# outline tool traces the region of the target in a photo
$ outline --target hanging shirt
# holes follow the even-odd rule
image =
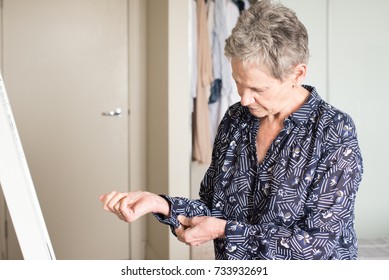
[[[179,226],[178,215],[189,217],[200,216],[211,216],[226,220],[225,237],[214,240],[216,259],[357,259],[357,240],[354,228],[354,208],[356,195],[363,173],[362,159],[357,139],[356,129],[350,116],[336,109],[320,98],[313,86],[303,86],[312,93],[306,103],[297,111],[285,119],[283,128],[272,143],[262,163],[258,163],[256,151],[256,139],[260,124],[259,119],[250,114],[248,108],[237,103],[229,108],[219,127],[213,149],[212,162],[203,179],[200,189],[200,199],[194,200],[179,197],[163,196],[169,201],[171,208],[170,217],[154,214],[161,222],[170,225],[173,232]]]
[[[190,18],[191,40],[189,40],[190,44],[190,49],[191,53],[190,57],[191,77],[191,87],[190,94],[191,92],[191,97],[190,101],[197,97],[197,83],[198,79],[197,74],[198,74],[197,63],[197,7],[196,0],[192,0],[190,12]],[[191,102],[191,112],[193,112],[194,108],[193,103]]]
[[[197,70],[198,68],[197,77],[197,87],[194,114],[194,136],[192,153],[193,159],[201,163],[208,163],[211,161],[212,145],[210,134],[208,103],[210,92],[210,87],[213,80],[210,43],[209,42],[209,36],[207,22],[207,8],[205,4],[205,0],[198,0],[196,9],[197,15]]]
[[[211,141],[213,142],[215,138],[218,126],[225,113],[229,106],[239,101],[239,97],[236,86],[234,79],[233,81],[231,64],[224,54],[225,41],[231,33],[232,29],[235,25],[239,16],[239,10],[232,0],[222,0],[218,1],[215,1],[214,16],[215,24],[214,22],[213,41],[212,53],[213,71],[214,79],[220,79],[221,81],[220,95],[217,101],[209,105],[210,126],[211,132]]]

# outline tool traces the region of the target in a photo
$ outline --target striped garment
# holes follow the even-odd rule
[[[212,162],[201,184],[199,200],[193,200],[179,197],[163,196],[171,205],[171,217],[154,214],[160,222],[170,225],[173,233],[175,228],[179,226],[177,215],[183,215],[188,217],[208,215],[226,220],[225,238],[214,239],[215,255],[217,259],[357,259],[357,240],[354,228],[354,208],[356,195],[363,173],[363,166],[355,126],[350,116],[338,110],[321,99],[314,87],[303,85],[312,94],[304,105],[284,121],[284,127],[271,145],[262,163],[258,164],[256,152],[256,137],[260,124],[259,119],[250,114],[249,109],[237,103],[229,108],[219,126],[213,149]]]

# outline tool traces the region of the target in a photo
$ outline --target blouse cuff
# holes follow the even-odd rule
[[[157,213],[153,213],[153,216],[160,222],[164,224],[169,225],[173,234],[175,235],[175,229],[179,227],[181,223],[177,220],[178,215],[184,215],[186,206],[186,203],[179,198],[175,198],[165,195],[159,195],[163,198],[169,203],[170,209],[170,216],[166,216],[162,214]]]

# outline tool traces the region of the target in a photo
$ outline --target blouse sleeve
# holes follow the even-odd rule
[[[196,216],[210,216],[211,213],[205,202],[200,199],[194,200],[186,198],[180,197],[173,197],[166,195],[160,195],[167,200],[170,206],[170,216],[165,216],[161,214],[153,213],[157,220],[164,224],[171,226],[172,233],[175,234],[174,230],[179,227],[180,223],[177,218],[179,214],[189,218]]]
[[[230,114],[227,112],[219,125],[214,143],[218,144],[213,147],[211,163],[201,183],[199,195],[201,199],[191,199],[180,197],[173,197],[166,195],[160,195],[167,200],[170,205],[170,210],[171,212],[169,217],[159,214],[153,214],[157,219],[159,221],[170,226],[173,234],[175,234],[175,230],[180,224],[177,218],[178,215],[182,215],[190,218],[196,216],[211,216],[212,202],[216,181],[218,164],[220,153],[220,143],[224,143],[224,139],[226,138],[226,132],[230,126],[231,120]]]
[[[259,222],[255,224],[250,224],[234,220],[228,220],[225,230],[227,254],[230,259],[258,258],[263,259],[312,259],[349,258],[356,255],[356,241],[354,227],[354,207],[356,194],[360,183],[363,171],[361,154],[355,135],[338,140],[339,142],[334,149],[322,158],[317,165],[316,174],[305,195],[300,201],[304,204],[302,218],[289,225],[286,222],[289,217],[284,217],[284,221],[275,219],[270,222]]]
[[[189,218],[197,216],[211,216],[211,208],[212,202],[215,170],[214,167],[216,163],[215,149],[214,149],[210,166],[207,171],[201,183],[200,192],[200,199],[191,199],[180,197],[173,197],[166,195],[160,195],[167,200],[170,206],[170,216],[166,216],[159,214],[153,214],[161,223],[169,225],[173,234],[175,234],[175,230],[180,224],[177,218],[179,214]]]

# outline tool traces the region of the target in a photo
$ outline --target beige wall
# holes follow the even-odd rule
[[[129,152],[129,190],[147,190],[147,129],[146,125],[147,113],[147,64],[147,40],[146,36],[147,30],[147,1],[141,0],[129,0],[128,10],[129,16],[129,77],[129,102],[128,106],[130,113],[128,132],[129,134],[128,140]],[[138,222],[131,225],[130,230],[130,257],[133,259],[145,259],[146,255],[146,230],[147,232],[146,218],[141,218]]]
[[[148,87],[147,108],[147,134],[148,156],[148,190],[155,193],[189,197],[190,185],[190,150],[191,146],[189,102],[189,70],[188,23],[189,1],[175,0],[149,0],[147,4],[148,20],[147,43],[148,47],[147,58],[147,83]],[[147,259],[189,259],[189,248],[178,241],[170,232],[168,227],[159,223],[153,217],[148,216],[148,236]]]

